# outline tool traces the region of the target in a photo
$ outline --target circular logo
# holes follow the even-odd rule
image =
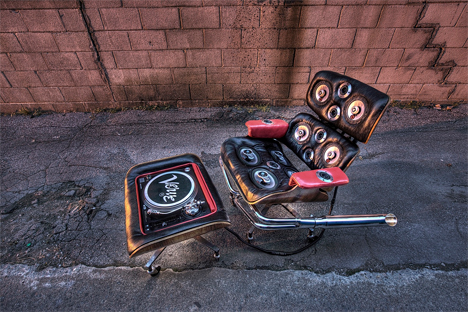
[[[144,193],[147,203],[155,208],[160,208],[178,206],[184,204],[194,196],[195,184],[193,178],[186,173],[177,171],[169,171],[156,176],[146,185]]]

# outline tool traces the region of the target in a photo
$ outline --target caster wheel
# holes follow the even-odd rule
[[[220,258],[220,253],[219,252],[215,252],[214,255],[214,257],[218,262]]]
[[[160,272],[161,268],[162,267],[158,265],[158,266],[155,267],[151,266],[151,268],[147,270],[147,273],[151,275],[152,277],[157,276]]]

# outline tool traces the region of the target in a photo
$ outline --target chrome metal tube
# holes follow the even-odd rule
[[[232,196],[234,204],[241,210],[253,225],[258,228],[264,230],[277,230],[284,229],[307,228],[321,228],[325,229],[334,228],[357,227],[385,225],[394,226],[397,224],[397,219],[395,215],[391,214],[351,215],[326,216],[309,218],[270,218],[263,216],[256,206],[249,204],[242,199],[241,194],[234,189],[231,184],[228,176],[224,167],[220,161],[221,166],[223,170],[224,175]]]

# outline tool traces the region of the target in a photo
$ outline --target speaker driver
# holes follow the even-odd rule
[[[344,82],[339,86],[338,91],[338,96],[343,99],[347,98],[351,93],[352,89],[351,84],[347,82]]]
[[[333,176],[329,174],[329,173],[325,171],[320,170],[316,172],[316,175],[320,180],[328,183],[333,182]]]
[[[364,98],[360,97],[356,98],[353,98],[348,101],[350,102],[346,104],[344,116],[347,121],[352,124],[356,124],[360,122],[366,114],[366,110],[367,102]]]
[[[307,163],[313,162],[314,158],[314,151],[310,148],[309,148],[305,150],[303,156],[303,160]]]
[[[335,121],[339,118],[341,114],[341,110],[339,106],[338,105],[334,105],[330,107],[327,113],[327,116],[330,121]]]
[[[322,143],[326,140],[327,136],[327,132],[323,129],[318,129],[315,133],[315,141],[318,143]]]
[[[314,87],[312,91],[312,98],[314,103],[320,105],[324,105],[330,101],[331,97],[332,88],[331,86],[328,82],[324,81],[319,81]]]
[[[262,168],[258,168],[254,170],[253,169],[251,176],[252,180],[256,186],[263,189],[267,189],[271,190],[276,188],[278,184],[276,176],[273,173],[266,169]]]
[[[310,135],[310,128],[309,126],[305,124],[300,124],[302,125],[298,125],[294,133],[294,136],[297,142],[299,143],[303,143],[307,141],[309,139]]]
[[[239,151],[239,157],[244,164],[252,166],[258,165],[260,162],[260,157],[256,151],[249,147],[241,147]]]
[[[325,162],[326,166],[335,166],[339,163],[341,156],[341,149],[336,145],[334,144],[327,147],[323,155],[323,161]]]

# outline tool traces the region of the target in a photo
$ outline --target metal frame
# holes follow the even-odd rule
[[[263,211],[261,212],[256,205],[251,205],[243,198],[241,193],[235,190],[232,185],[226,169],[220,158],[220,165],[230,192],[231,200],[232,204],[240,209],[249,220],[256,228],[264,230],[280,230],[287,229],[310,228],[309,236],[315,227],[324,229],[331,228],[358,227],[384,225],[395,226],[397,222],[397,218],[392,213],[386,214],[352,215],[335,215],[337,216],[327,215],[319,217],[302,218],[298,218],[296,214],[290,211],[294,218],[269,218],[264,216]]]

